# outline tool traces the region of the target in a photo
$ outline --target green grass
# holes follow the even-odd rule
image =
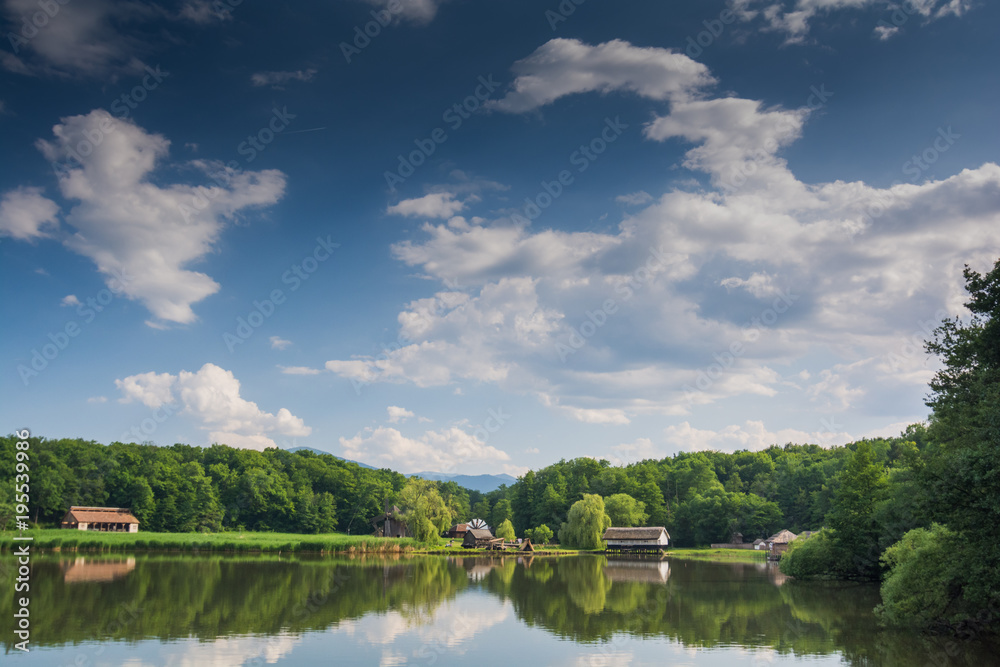
[[[666,554],[672,557],[682,559],[751,562],[762,562],[766,560],[766,551],[750,549],[721,549],[699,548],[670,549]]]
[[[374,552],[379,553],[421,550],[427,547],[410,538],[379,538],[336,533],[313,535],[278,533],[233,532],[217,533],[109,533],[52,529],[44,529],[25,532],[35,539],[30,544],[37,549],[68,551],[72,550],[108,552],[164,551],[207,552],[265,552],[269,553],[310,552],[314,553],[333,552],[343,553],[360,552]],[[4,533],[0,543],[0,551],[12,549],[20,543],[12,541],[13,533]]]

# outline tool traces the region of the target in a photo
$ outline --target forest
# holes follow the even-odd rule
[[[241,530],[308,533],[341,532],[364,535],[373,532],[368,520],[383,511],[385,501],[399,505],[414,520],[429,519],[438,533],[452,523],[480,517],[496,528],[510,519],[518,536],[545,524],[557,534],[572,505],[590,493],[602,496],[615,525],[664,525],[676,545],[691,546],[727,541],[737,531],[750,541],[788,527],[794,532],[821,527],[834,502],[842,469],[861,443],[827,449],[814,445],[773,446],[762,451],[680,453],[673,457],[617,467],[602,459],[578,458],[524,474],[515,484],[484,494],[447,482],[415,481],[390,470],[372,470],[330,455],[272,449],[257,451],[219,445],[203,448],[180,444],[169,446],[116,442],[109,445],[78,439],[32,438],[29,446],[31,478],[29,501],[31,519],[41,526],[56,527],[70,505],[129,507],[147,531],[173,532]],[[891,471],[926,443],[924,426],[914,425],[900,438],[863,441],[878,463]],[[0,478],[14,479],[15,436],[0,437]],[[0,522],[8,527],[16,511],[11,487],[0,509]]]

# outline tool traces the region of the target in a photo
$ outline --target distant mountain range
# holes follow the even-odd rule
[[[420,472],[409,475],[437,481],[453,481],[462,487],[479,491],[485,493],[496,489],[505,484],[509,486],[516,482],[516,478],[507,474],[454,475],[432,472]]]
[[[508,474],[454,475],[436,472],[426,472],[410,473],[406,476],[418,476],[424,479],[447,482],[452,481],[462,487],[478,491],[482,493],[487,493],[496,489],[505,484],[509,486],[516,482],[516,478]],[[377,469],[373,466],[337,456],[325,451],[309,447],[300,446],[288,449],[289,452],[296,452],[302,450],[309,451],[318,455],[331,455],[338,459],[353,463],[368,469]]]

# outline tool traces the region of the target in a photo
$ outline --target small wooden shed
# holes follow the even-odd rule
[[[479,529],[471,528],[466,533],[462,545],[465,548],[480,548],[489,547],[495,538],[491,531],[484,529]]]
[[[402,511],[395,505],[389,507],[387,503],[386,509],[383,513],[372,518],[370,522],[374,529],[374,534],[379,537],[414,537],[406,524],[402,519]]]

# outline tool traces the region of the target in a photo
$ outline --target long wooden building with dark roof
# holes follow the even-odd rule
[[[139,520],[126,508],[76,506],[72,506],[61,521],[61,528],[68,529],[108,532],[128,532],[135,533],[139,531]]]
[[[606,530],[602,537],[607,543],[606,551],[636,552],[649,551],[661,551],[667,548],[669,541],[669,535],[665,528],[661,527],[611,527]]]

